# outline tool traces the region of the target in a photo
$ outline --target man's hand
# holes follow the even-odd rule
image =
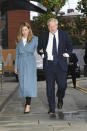
[[[64,58],[65,57],[69,57],[69,54],[67,53],[63,53]]]

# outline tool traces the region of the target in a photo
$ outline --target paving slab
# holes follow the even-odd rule
[[[5,78],[7,77],[3,78],[2,85],[2,89],[0,86],[0,111],[1,111],[7,102],[15,92],[16,91],[18,86],[18,81],[17,83],[14,77],[11,77],[7,78],[9,77]]]

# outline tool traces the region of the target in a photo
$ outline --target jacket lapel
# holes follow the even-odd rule
[[[61,46],[62,37],[61,32],[62,31],[58,30],[58,37],[59,41],[58,48],[58,53],[59,53]]]
[[[45,52],[48,44],[49,35],[49,32],[47,32],[46,37],[46,42],[44,46]]]

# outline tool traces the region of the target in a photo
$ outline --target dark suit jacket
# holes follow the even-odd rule
[[[67,71],[67,57],[66,59],[63,55],[63,53],[68,53],[70,55],[72,51],[72,43],[70,38],[67,32],[60,30],[58,30],[58,36],[59,40],[58,51],[57,62],[60,66],[60,67],[63,71]],[[45,70],[47,67],[47,55],[46,50],[48,42],[49,34],[49,32],[45,32],[41,34],[39,38],[38,48],[38,52],[41,56],[42,54],[41,52],[40,54],[40,49],[43,49],[44,51],[45,58],[43,60],[43,66]]]

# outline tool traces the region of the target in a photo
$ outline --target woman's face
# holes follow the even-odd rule
[[[29,28],[28,30],[27,26],[24,26],[22,29],[22,33],[23,37],[27,38],[29,33]]]

